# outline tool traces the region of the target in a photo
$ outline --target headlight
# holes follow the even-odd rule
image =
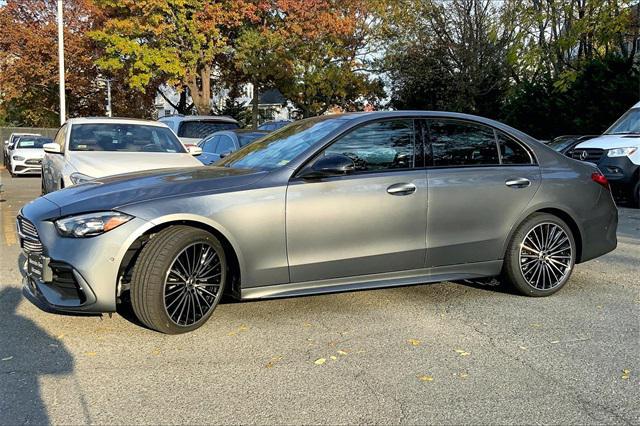
[[[96,178],[86,175],[85,175],[81,173],[75,172],[70,175],[70,179],[74,185],[83,183],[88,182]]]
[[[99,235],[117,227],[131,220],[133,217],[119,212],[111,211],[91,213],[59,219],[54,222],[59,234],[65,237],[71,237],[76,238],[89,237]]]
[[[625,148],[620,148],[610,149],[607,154],[608,157],[617,157],[630,156],[634,154],[637,150],[639,148],[635,147],[623,147]]]
[[[16,156],[11,157],[14,159],[12,160],[19,161],[24,161],[25,159],[24,157],[16,155]]]

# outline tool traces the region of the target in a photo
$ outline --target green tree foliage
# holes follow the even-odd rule
[[[633,13],[632,0],[506,0],[502,2],[487,0],[401,0],[404,6],[387,15],[392,43],[384,58],[384,68],[390,81],[391,106],[399,108],[423,108],[469,112],[500,119],[542,138],[569,133],[599,133],[638,99],[637,44],[631,43],[638,35],[638,13]]]

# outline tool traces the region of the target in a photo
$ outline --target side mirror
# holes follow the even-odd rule
[[[5,140],[4,143],[5,146],[9,144],[9,140]]]
[[[43,148],[46,153],[61,154],[61,150],[59,145],[56,143],[47,143],[43,145]]]
[[[9,144],[7,148],[9,150],[13,150],[15,145],[16,144]]]
[[[188,152],[193,156],[197,156],[201,155],[203,151],[201,147],[191,145],[189,146],[188,147]]]
[[[350,157],[340,154],[330,155],[322,157],[317,160],[309,167],[304,170],[299,176],[305,179],[320,178],[325,177],[346,175],[355,171],[355,163]]]

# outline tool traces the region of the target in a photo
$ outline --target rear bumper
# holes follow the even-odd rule
[[[578,263],[584,262],[600,256],[614,250],[617,246],[617,239],[618,211],[610,192],[602,188],[599,199],[587,220],[582,221],[582,252]]]

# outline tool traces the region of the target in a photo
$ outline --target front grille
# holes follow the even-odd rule
[[[598,163],[605,151],[601,149],[591,148],[583,148],[581,149],[576,149],[571,152],[571,157],[577,160],[586,161],[594,163]]]
[[[25,161],[25,164],[32,165],[41,165],[42,160],[40,159],[29,159]]]
[[[24,250],[28,252],[32,252],[41,253],[43,250],[36,227],[28,220],[21,216],[17,216],[17,220],[18,234],[19,232],[21,246]]]

